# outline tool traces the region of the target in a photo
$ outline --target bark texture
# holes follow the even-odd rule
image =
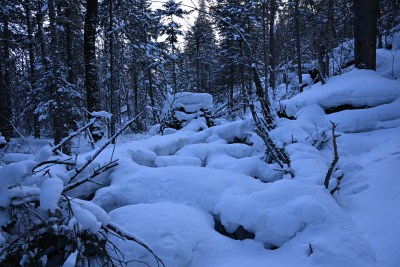
[[[367,69],[376,70],[376,47],[377,25],[377,0],[354,0],[354,16],[355,20],[354,27],[355,53],[355,64],[356,68],[361,69]]]

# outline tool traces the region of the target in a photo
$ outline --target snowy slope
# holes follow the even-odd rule
[[[335,198],[342,208],[350,217],[376,255],[378,265],[394,267],[400,265],[400,250],[396,244],[400,238],[400,231],[398,227],[400,219],[398,208],[400,201],[400,185],[399,181],[400,163],[400,82],[382,77],[379,75],[389,76],[380,62],[378,66],[378,72],[355,70],[341,76],[330,79],[326,85],[316,85],[307,92],[299,95],[285,102],[287,114],[298,118],[294,120],[281,119],[281,128],[276,130],[275,137],[279,139],[290,138],[283,133],[289,130],[297,137],[298,143],[289,145],[288,150],[291,155],[292,160],[298,158],[293,164],[298,179],[322,184],[325,175],[317,175],[321,170],[327,169],[333,157],[330,146],[326,145],[325,149],[320,151],[305,144],[312,143],[313,137],[316,132],[320,133],[329,126],[330,121],[339,123],[337,129],[341,136],[337,139],[340,159],[339,168],[344,172],[344,176],[339,193],[335,194]],[[328,108],[344,106],[344,110],[339,109],[329,114],[325,114]],[[400,74],[397,69],[395,76]],[[385,66],[390,65],[387,61]]]

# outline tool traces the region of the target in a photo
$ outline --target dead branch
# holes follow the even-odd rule
[[[71,176],[68,182],[68,184],[82,172],[86,167],[90,165],[105,148],[116,140],[117,137],[127,128],[138,119],[143,112],[141,112],[136,116],[132,119],[130,120],[121,128],[109,139],[102,146],[96,150],[94,154],[79,168],[75,168],[75,173]]]
[[[74,166],[76,165],[75,162],[71,162],[69,161],[73,158],[69,158],[67,159],[62,161],[57,159],[55,160],[50,160],[41,162],[35,166],[32,170],[32,173],[35,174],[40,172],[46,169],[51,166],[59,164],[58,165]],[[35,170],[38,168],[45,165],[49,165],[37,171]]]
[[[337,184],[330,192],[331,196],[332,195],[337,191],[339,192],[341,181],[343,179],[344,175],[339,175],[341,176],[337,177]]]
[[[266,128],[267,123],[258,116],[255,110],[254,104],[252,102],[249,106],[255,123],[256,129],[257,134],[262,138],[268,150],[268,151],[275,162],[280,166],[281,170],[285,172],[290,174],[293,179],[294,175],[292,168],[291,170],[290,161],[290,160],[286,154],[282,150],[277,147],[269,135],[268,130],[268,128]]]
[[[100,167],[96,170],[89,176],[81,179],[73,183],[70,183],[65,186],[63,190],[63,193],[77,187],[82,184],[86,182],[91,182],[98,183],[94,181],[91,180],[94,178],[104,172],[114,167],[118,166],[118,160],[114,160]]]
[[[64,138],[61,142],[53,147],[52,148],[52,152],[54,153],[61,148],[64,144],[68,142],[90,127],[95,124],[95,122],[101,117],[95,117],[91,119],[90,122],[83,126],[83,127],[72,133],[68,136]]]
[[[328,170],[324,181],[324,185],[327,190],[328,188],[330,179],[337,163],[339,160],[336,138],[340,136],[335,134],[335,131],[338,124],[333,123],[335,122],[330,121],[330,122],[332,126],[332,138],[333,146],[334,158]]]

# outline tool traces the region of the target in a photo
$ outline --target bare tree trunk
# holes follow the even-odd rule
[[[276,87],[275,66],[276,49],[275,44],[275,19],[277,8],[276,4],[276,0],[270,0],[270,30],[269,34],[270,42],[270,69],[271,67],[270,74],[270,84],[274,92]]]
[[[86,99],[87,103],[87,107],[89,112],[100,111],[100,94],[98,84],[98,77],[96,59],[96,31],[98,8],[98,0],[87,0],[86,5],[86,11],[84,29],[84,50],[85,72]],[[101,139],[102,135],[97,133],[98,129],[93,125],[90,129],[92,135],[95,142]]]
[[[296,0],[295,5],[295,21],[296,41],[296,51],[298,70],[298,74],[299,86],[301,92],[302,90],[302,82],[303,84],[302,77],[302,70],[301,51],[300,35],[299,8],[299,0]]]
[[[73,13],[72,7],[72,3],[68,2],[66,4],[65,14],[66,20],[65,26],[66,32],[66,55],[68,71],[67,79],[70,84],[74,84],[75,82],[74,72],[73,65],[73,48],[72,50],[74,38],[73,37],[73,31],[71,23],[72,19],[72,11]]]
[[[26,22],[27,27],[28,39],[29,45],[28,43],[29,57],[29,83],[30,81],[32,95],[34,95],[34,91],[36,90],[36,83],[35,62],[34,43],[32,31],[31,14],[31,5],[29,0],[25,0],[25,4]],[[40,138],[40,126],[39,122],[38,115],[33,112],[32,118],[33,120],[33,127],[34,137],[36,138]]]
[[[198,92],[202,91],[200,90],[203,89],[205,88],[201,88],[200,77],[200,41],[198,37],[196,40],[196,88]]]
[[[149,86],[149,93],[151,108],[152,108],[153,122],[155,124],[159,122],[157,115],[157,112],[155,108],[155,101],[153,84],[153,80],[151,68],[148,63],[148,65],[147,67]]]
[[[241,39],[240,44],[240,55],[241,59],[240,68],[241,89],[242,102],[243,106],[243,110],[244,114],[246,111],[246,107],[245,100],[244,102],[246,96],[245,83],[245,68],[244,64],[245,58],[244,60],[243,46],[243,42]]]
[[[361,69],[367,69],[376,70],[376,46],[377,24],[377,0],[370,0],[366,1],[358,0],[354,0],[354,14],[355,20],[354,29],[355,51],[355,64],[356,68]]]
[[[382,15],[380,3],[382,2],[378,2],[377,13],[377,24],[380,26],[378,30],[377,28],[378,42],[378,49],[384,48],[383,47],[383,38],[381,30],[381,19]]]
[[[266,17],[267,13],[267,4],[266,0],[263,0],[262,3],[262,21],[263,41],[263,50],[264,70],[264,90],[267,98],[268,96],[268,84],[267,80],[268,74],[268,54],[266,38],[267,32],[267,21]]]
[[[10,36],[11,34],[9,28],[9,16],[7,13],[2,15],[3,28],[2,45],[3,48],[1,60],[0,83],[0,133],[5,137],[6,141],[9,141],[11,136],[12,136],[13,130],[11,123],[12,116],[10,104],[10,87],[11,83],[10,76]]]
[[[70,119],[68,109],[67,99],[65,97],[61,71],[62,71],[61,44],[62,37],[60,33],[58,19],[61,16],[57,16],[56,11],[56,5],[55,0],[48,0],[49,11],[50,33],[51,39],[50,50],[52,73],[53,79],[51,85],[51,91],[52,97],[55,103],[52,115],[53,125],[53,135],[55,144],[60,143],[62,139],[68,135],[68,120]],[[63,153],[69,154],[71,149],[70,144],[66,144],[62,149]],[[57,7],[59,13],[60,11],[60,2],[57,2]]]
[[[46,67],[48,62],[46,58],[46,46],[44,40],[43,21],[43,17],[44,15],[42,9],[42,5],[41,1],[38,1],[36,17],[37,25],[38,28],[37,33],[37,38],[39,39],[40,47],[41,60],[44,66]]]
[[[115,83],[114,62],[114,56],[115,58],[114,51],[115,47],[114,44],[113,23],[113,0],[110,0],[109,3],[109,54],[110,58],[109,57],[110,63],[110,110],[113,116],[111,117],[110,133],[112,137],[115,133],[116,127],[116,120],[117,114],[116,109],[115,88]]]

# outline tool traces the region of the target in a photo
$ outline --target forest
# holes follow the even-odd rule
[[[0,266],[170,266],[175,267],[240,266],[363,266],[400,267],[398,215],[396,208],[400,203],[398,175],[400,155],[400,0],[40,0],[0,0]]]

